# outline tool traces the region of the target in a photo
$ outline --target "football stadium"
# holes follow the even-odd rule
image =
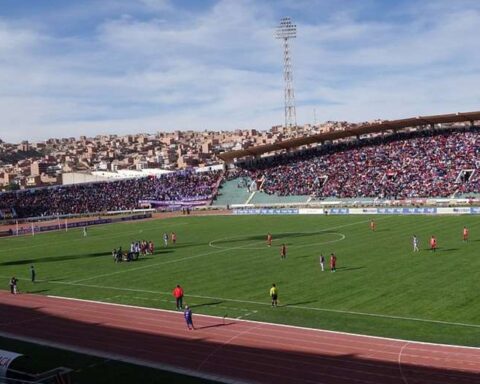
[[[165,381],[184,382],[405,382],[474,382],[478,379],[480,308],[477,304],[480,228],[477,216],[480,212],[479,191],[480,112],[414,118],[364,126],[348,132],[304,137],[270,147],[253,147],[241,153],[226,151],[223,171],[181,172],[160,176],[1,193],[2,222],[1,275],[12,291],[1,292],[4,343],[31,356],[43,346],[34,368],[80,382],[93,375],[95,382],[131,382],[140,369],[155,378],[162,369]],[[19,357],[12,372],[22,371],[30,362]],[[192,329],[185,327],[184,309],[191,308]],[[86,360],[94,367],[86,372],[76,368]],[[175,287],[180,286],[183,302],[179,302]]]
[[[0,9],[0,137],[0,380],[0,384],[130,384],[134,383],[327,384],[480,384],[480,123],[476,29],[480,20],[480,7],[474,2],[357,2],[297,1],[265,2],[218,0],[206,2],[155,0],[60,2],[26,2],[20,6],[12,1]],[[293,77],[293,41],[298,29],[288,12],[298,20],[301,37],[298,46],[298,119]],[[317,108],[324,123],[317,124]],[[272,20],[281,20],[273,31]]]

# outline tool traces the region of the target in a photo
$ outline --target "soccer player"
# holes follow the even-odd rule
[[[418,239],[416,235],[413,235],[413,240],[412,238],[413,246],[413,250],[414,252],[418,252],[419,251],[418,244]]]
[[[183,288],[179,285],[177,285],[173,291],[173,296],[175,297],[176,301],[176,306],[177,310],[181,310],[183,305],[183,299],[184,293]]]
[[[373,231],[377,230],[376,229],[376,224],[374,220],[372,219],[370,222],[370,229]]]
[[[164,247],[167,247],[168,245],[168,235],[165,231],[164,235],[163,233]]]
[[[32,264],[30,268],[31,276],[31,282],[34,283],[35,283],[36,273],[33,265]]]
[[[17,294],[17,281],[16,277],[12,277],[10,281],[10,288],[11,294]]]
[[[87,228],[85,225],[83,228],[83,236],[86,237],[87,237]]]
[[[320,256],[320,264],[322,272],[324,271],[325,265],[325,258],[322,253]]]
[[[286,259],[287,255],[287,249],[286,244],[282,244],[280,252],[281,256],[281,259]]]
[[[270,291],[270,295],[272,302],[272,307],[277,307],[278,301],[278,289],[274,283],[273,283],[271,288]]]
[[[177,237],[176,238],[176,234],[177,233],[173,232],[171,234],[171,240],[173,245],[177,244],[176,243]]]
[[[434,252],[436,252],[437,245],[437,241],[435,237],[435,236],[432,235],[430,239],[430,249]]]
[[[188,305],[185,306],[184,316],[187,326],[189,330],[195,330],[195,328],[193,324],[192,313],[192,312]]]
[[[468,240],[469,232],[468,228],[465,225],[463,228],[463,241],[466,242]]]
[[[269,232],[267,235],[267,243],[268,247],[271,247],[272,243],[272,236]]]
[[[331,253],[330,258],[330,268],[331,272],[336,272],[336,255],[333,253]]]

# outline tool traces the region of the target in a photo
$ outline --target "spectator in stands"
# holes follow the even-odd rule
[[[190,171],[183,171],[155,177],[147,177],[116,181],[81,184],[0,193],[0,208],[14,208],[19,218],[38,216],[49,216],[65,214],[76,214],[94,212],[128,210],[139,208],[142,200],[153,201],[165,204],[170,204],[182,202],[207,201],[211,200],[216,193],[221,176],[220,172],[209,172],[197,173]]]

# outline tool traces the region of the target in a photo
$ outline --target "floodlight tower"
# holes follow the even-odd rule
[[[292,23],[290,17],[286,17],[281,19],[280,23],[276,30],[275,39],[283,39],[284,55],[284,89],[285,111],[285,127],[296,127],[297,124],[296,119],[296,115],[295,98],[293,84],[293,74],[291,54],[289,44],[289,39],[296,38],[296,25]]]

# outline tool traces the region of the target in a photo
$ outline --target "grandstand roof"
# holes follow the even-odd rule
[[[425,116],[421,116],[396,120],[386,120],[379,123],[364,124],[358,127],[342,131],[328,132],[281,141],[277,143],[250,147],[245,149],[226,152],[217,155],[225,162],[230,162],[235,159],[250,156],[258,156],[270,152],[286,149],[294,148],[305,145],[367,134],[412,127],[424,126],[434,124],[463,122],[480,120],[480,110],[473,112],[460,112],[452,114]]]

